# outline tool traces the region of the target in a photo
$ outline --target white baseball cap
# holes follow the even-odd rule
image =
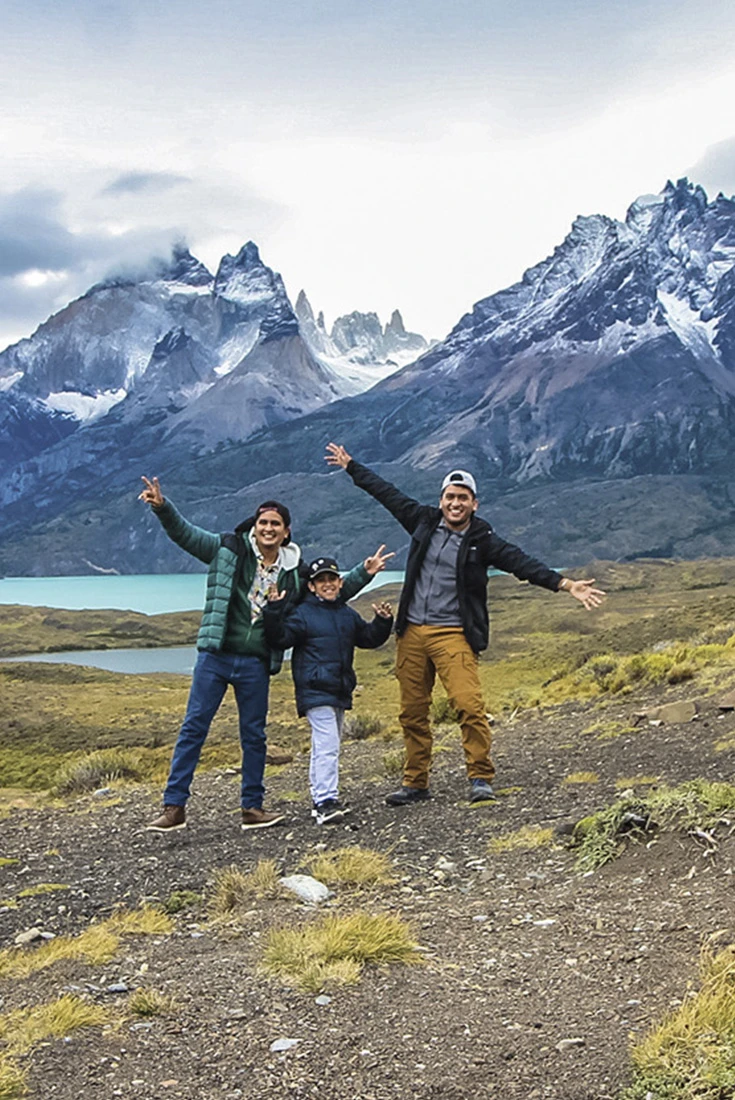
[[[447,474],[442,483],[441,489],[442,493],[449,485],[456,485],[468,488],[475,497],[477,494],[476,481],[470,473],[460,469],[456,469]]]

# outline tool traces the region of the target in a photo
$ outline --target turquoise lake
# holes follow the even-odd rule
[[[195,610],[202,609],[204,601],[206,574],[196,574],[52,577],[34,578],[3,578],[0,582],[0,604],[14,604],[78,610],[87,609],[125,609],[150,614]],[[364,591],[369,591],[389,583],[402,583],[404,574],[396,571],[385,571],[377,576]]]

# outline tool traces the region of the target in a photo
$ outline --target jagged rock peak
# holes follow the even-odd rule
[[[403,336],[406,332],[405,327],[400,311],[396,309],[392,314],[390,320],[385,327],[385,335]]]
[[[280,275],[263,263],[256,245],[250,240],[240,250],[236,256],[226,254],[220,262],[214,285],[214,295],[250,309],[267,308],[267,315],[261,323],[261,333],[272,336],[298,332],[298,323]]]
[[[300,321],[315,323],[313,310],[305,291],[301,289],[297,297],[295,305],[295,312]]]
[[[182,350],[191,342],[191,338],[181,326],[177,326],[166,333],[155,345],[151,357],[152,361],[165,358],[169,355]]]
[[[212,283],[213,277],[205,265],[193,256],[184,242],[178,242],[173,246],[170,260],[158,264],[156,270],[156,278],[165,281],[182,283],[192,286],[205,286]]]
[[[175,283],[195,287],[209,287],[212,283],[214,278],[204,264],[191,254],[185,243],[179,242],[172,247],[171,257],[165,259],[160,257],[155,259],[139,272],[131,270],[112,275],[93,285],[81,298],[85,298],[101,290],[126,287],[160,282]]]

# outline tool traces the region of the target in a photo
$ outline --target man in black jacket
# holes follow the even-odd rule
[[[491,566],[553,591],[567,591],[589,611],[600,604],[603,592],[592,587],[595,580],[570,580],[496,535],[488,523],[476,515],[478,504],[474,477],[465,470],[453,470],[443,480],[438,507],[418,503],[353,459],[341,445],[330,443],[327,448],[326,462],[345,469],[356,485],[378,500],[411,535],[405,578],[396,620],[397,648],[396,671],[401,693],[401,720],[406,752],[403,786],[386,799],[390,805],[404,805],[428,799],[432,742],[428,711],[437,672],[452,705],[458,712],[469,780],[471,802],[492,801],[494,768],[490,755],[491,733],[484,706],[478,672],[478,654],[488,646],[487,573]]]

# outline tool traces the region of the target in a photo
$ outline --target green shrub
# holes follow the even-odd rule
[[[446,695],[440,695],[432,700],[431,709],[431,716],[433,724],[453,724],[458,722],[458,713],[451,703]]]
[[[66,764],[61,770],[54,788],[55,793],[61,795],[70,795],[92,791],[122,780],[139,780],[143,778],[139,756],[130,750],[114,749],[103,749],[83,756]]]
[[[364,714],[351,714],[345,718],[343,732],[344,739],[355,741],[365,740],[381,733],[383,726],[382,719],[377,715],[370,713]]]

